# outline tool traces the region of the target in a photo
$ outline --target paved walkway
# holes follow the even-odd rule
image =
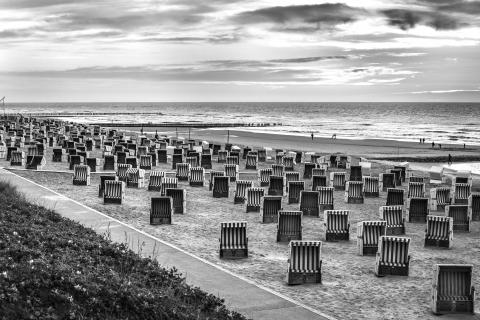
[[[235,310],[250,318],[261,319],[334,319],[270,290],[259,286],[249,280],[245,279],[207,261],[186,252],[172,245],[145,233],[117,220],[26,179],[0,168],[0,180],[5,180],[16,186],[31,201],[48,208],[53,209],[64,217],[74,220],[102,234],[109,230],[112,241],[123,242],[127,238],[133,251],[138,252],[138,244],[145,243],[142,252],[147,255],[152,253],[155,245],[158,252],[157,259],[161,265],[168,267],[175,266],[186,278],[187,283],[197,286],[206,291],[225,299],[225,303],[230,309]]]

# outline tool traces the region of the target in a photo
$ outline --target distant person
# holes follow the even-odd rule
[[[336,134],[333,134],[332,137],[332,139],[336,139],[337,138]]]
[[[463,146],[464,150],[466,148],[466,144],[464,142]]]
[[[422,142],[422,138],[420,138],[419,141],[420,145]]]
[[[425,144],[425,138],[423,138],[423,144]]]
[[[442,145],[440,143],[439,145],[439,149],[441,149]]]
[[[433,140],[431,146],[432,144],[432,148],[436,147],[435,146],[435,142],[434,144]]]
[[[311,136],[312,141],[314,138],[314,133],[312,131]]]
[[[451,165],[453,161],[452,162],[452,157],[450,153],[448,156],[448,164]]]

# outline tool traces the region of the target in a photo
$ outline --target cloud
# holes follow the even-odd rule
[[[282,63],[304,63],[320,61],[327,60],[342,60],[347,59],[350,57],[345,55],[341,55],[339,56],[323,56],[309,57],[297,58],[283,59],[279,59],[267,60],[271,62]]]
[[[438,90],[422,91],[418,91],[410,92],[408,93],[415,94],[442,94],[461,93],[471,93],[480,92],[480,89],[452,89],[448,90]]]
[[[390,9],[381,11],[387,18],[390,25],[396,26],[403,30],[407,30],[414,27],[419,24],[430,26],[438,30],[451,30],[456,29],[465,24],[459,21],[454,17],[434,12],[417,10],[397,9]]]

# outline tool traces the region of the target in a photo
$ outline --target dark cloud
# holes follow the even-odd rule
[[[270,23],[281,25],[284,31],[296,31],[300,29],[304,31],[314,28],[319,29],[325,26],[333,26],[344,23],[351,22],[357,19],[359,14],[365,13],[362,9],[350,7],[344,4],[336,3],[324,3],[326,4],[273,7],[260,9],[252,11],[244,12],[236,16],[235,20],[240,23],[247,24]]]
[[[381,11],[387,18],[390,25],[396,26],[403,30],[407,30],[414,27],[419,24],[430,26],[438,30],[450,30],[459,28],[459,27],[465,24],[451,16],[429,11],[398,9],[390,9]]]
[[[437,8],[443,12],[455,12],[468,14],[475,15],[480,14],[480,2],[476,1],[463,1],[457,2],[445,1],[444,5],[437,6]]]

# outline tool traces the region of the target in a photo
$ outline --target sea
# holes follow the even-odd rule
[[[149,123],[172,122],[201,123],[237,123],[247,125],[238,129],[252,131],[307,136],[313,133],[318,137],[330,137],[335,133],[337,138],[358,139],[381,139],[418,142],[420,138],[425,138],[427,142],[474,145],[480,145],[480,103],[298,103],[294,102],[276,103],[248,103],[226,102],[176,103],[128,102],[123,103],[90,102],[86,103],[8,103],[5,107],[7,113],[17,113],[27,116],[32,113],[66,113],[87,112],[92,114],[63,119],[88,123]],[[268,124],[268,126],[254,127],[250,124]]]

